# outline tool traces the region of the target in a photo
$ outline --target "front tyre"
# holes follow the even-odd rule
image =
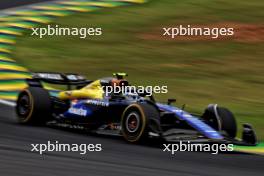
[[[136,103],[138,104],[132,104],[125,109],[122,116],[121,123],[121,130],[122,134],[126,141],[133,142],[133,143],[141,141],[146,138],[148,137],[148,133],[150,130],[150,124],[152,127],[154,123],[158,127],[160,123],[160,118],[158,110],[152,105],[148,104],[140,104]]]
[[[30,124],[34,125],[36,124],[40,125],[44,124],[50,119],[51,115],[51,103],[50,96],[48,91],[42,88],[36,87],[29,87],[29,88],[22,91],[19,95],[17,101],[16,111],[18,119],[18,122],[22,124]]]
[[[233,114],[229,109],[221,107],[219,107],[216,105],[210,105],[205,111],[203,115],[202,116],[208,124],[216,130],[226,132],[224,133],[228,135],[228,137],[235,138],[237,133],[237,126],[235,118]]]

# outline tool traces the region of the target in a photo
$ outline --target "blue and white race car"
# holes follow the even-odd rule
[[[143,141],[148,138],[158,138],[166,141],[173,142],[184,141],[212,143],[230,143],[244,145],[256,145],[257,141],[255,133],[250,124],[243,124],[243,130],[242,139],[237,139],[237,126],[236,121],[232,113],[227,109],[214,104],[208,106],[202,115],[197,115],[187,112],[182,108],[171,105],[176,99],[169,99],[167,104],[157,103],[153,96],[146,96],[145,92],[129,94],[122,93],[118,94],[106,94],[105,87],[110,86],[129,86],[128,81],[123,77],[127,74],[120,73],[116,73],[114,77],[109,77],[91,81],[87,80],[82,76],[75,74],[47,73],[35,73],[32,79],[27,79],[28,87],[19,93],[16,110],[19,122],[23,124],[50,124],[48,125],[60,124],[83,128],[93,132],[114,135],[120,135],[130,142],[138,142]],[[52,94],[48,90],[43,87],[43,82],[56,84],[67,85],[69,90],[60,92],[56,95]],[[75,89],[71,88],[75,85]]]

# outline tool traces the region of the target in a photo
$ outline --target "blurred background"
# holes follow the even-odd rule
[[[248,1],[234,0],[150,0],[146,3],[142,0],[52,0],[48,3],[43,0],[0,0],[0,9],[12,8],[0,11],[0,145],[0,175],[44,175],[107,175],[124,175],[128,176],[143,175],[159,176],[192,175],[247,175],[263,175],[263,156],[254,154],[264,152],[264,103],[263,99],[264,77],[264,49],[264,4],[263,0],[252,0]],[[49,126],[30,126],[18,125],[16,121],[15,102],[19,91],[26,87],[25,78],[31,78],[31,72],[47,71],[68,73],[73,72],[81,74],[92,80],[107,76],[111,76],[113,72],[128,72],[130,84],[139,85],[168,85],[168,94],[157,94],[156,99],[161,102],[165,102],[169,98],[177,98],[176,105],[180,107],[186,103],[186,110],[195,113],[201,113],[208,104],[215,103],[233,110],[240,127],[245,122],[253,124],[259,138],[262,142],[256,147],[235,146],[236,152],[215,155],[205,152],[178,152],[174,155],[163,152],[160,146],[132,145],[121,138],[94,135],[69,129],[53,128]],[[163,27],[178,27],[179,25],[201,27],[235,28],[235,36],[212,39],[208,37],[177,37],[173,40],[163,36]],[[103,152],[92,152],[84,156],[74,152],[58,152],[41,155],[30,151],[30,143],[41,144],[56,140],[64,144],[95,143],[102,144]],[[74,28],[102,28],[103,36],[89,36],[85,39],[81,39],[77,36],[46,36],[41,39],[37,36],[31,36],[31,27],[42,27],[47,28],[48,23],[54,26]],[[237,151],[244,151],[248,153],[241,153]]]

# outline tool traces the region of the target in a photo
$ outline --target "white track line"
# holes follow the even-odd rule
[[[15,107],[16,105],[16,103],[14,102],[9,101],[1,99],[0,100],[0,104],[3,104],[8,106]]]

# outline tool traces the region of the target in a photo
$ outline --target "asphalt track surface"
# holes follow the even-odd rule
[[[52,1],[50,0],[0,0],[0,9],[12,8],[13,7],[25,5],[34,3],[38,3],[48,1]]]
[[[50,175],[63,175],[76,176],[83,175],[104,176],[108,175],[111,176],[122,175],[131,176],[143,175],[160,176],[188,176],[193,175],[206,176],[235,175],[244,176],[263,175],[263,170],[264,157],[256,155],[237,153],[225,153],[214,155],[210,153],[198,152],[177,152],[175,156],[162,151],[162,148],[143,145],[136,145],[127,143],[121,138],[87,134],[65,129],[60,129],[48,127],[42,127],[26,126],[17,124],[15,116],[14,109],[5,105],[0,105],[0,175],[32,175],[37,176],[41,175],[45,176]],[[31,152],[31,144],[42,143],[47,143],[48,140],[71,144],[75,143],[96,144],[102,144],[103,151],[99,152],[90,152],[85,155],[81,155],[77,152],[51,152],[41,155],[35,152]]]
[[[195,152],[178,152],[175,156],[168,153],[162,152],[162,148],[142,145],[134,145],[126,143],[122,138],[116,138],[104,136],[96,136],[69,130],[65,130],[48,127],[41,127],[25,126],[17,124],[14,108],[0,104],[0,175],[6,175],[27,176],[31,175],[38,176],[58,175],[73,176],[85,175],[102,176],[115,176],[119,175],[130,176],[148,175],[155,176],[185,176],[196,175],[201,176],[240,175],[238,176],[247,175],[245,176],[263,175],[264,170],[263,166],[264,160],[264,156],[236,153],[229,153],[214,155],[209,153]],[[57,141],[61,143],[69,143],[102,144],[103,151],[99,152],[91,152],[84,155],[74,152],[52,152],[41,155],[37,153],[31,152],[31,144],[42,143],[47,143],[47,141]],[[36,2],[41,2],[44,0],[0,0],[0,9],[9,8]]]

